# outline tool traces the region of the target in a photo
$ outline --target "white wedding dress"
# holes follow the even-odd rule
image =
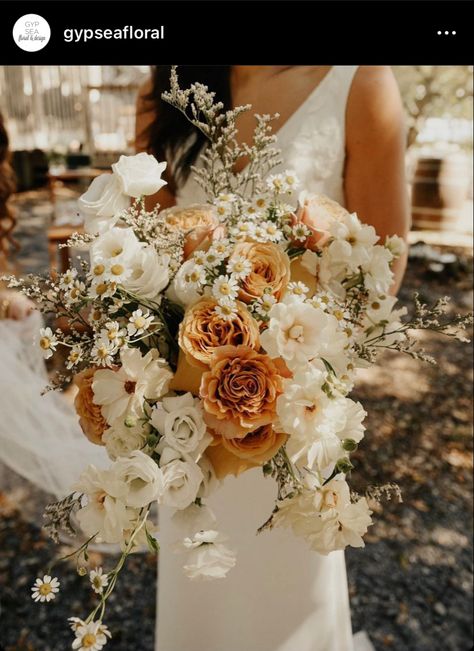
[[[2,485],[2,463],[44,491],[60,498],[71,492],[70,487],[89,463],[104,467],[108,465],[107,457],[103,449],[90,443],[83,434],[73,407],[57,392],[40,395],[48,383],[48,379],[42,354],[37,342],[43,322],[37,311],[19,322],[10,319],[0,320],[0,489]]]
[[[230,476],[208,501],[218,518],[218,529],[229,537],[228,545],[237,551],[237,564],[225,579],[208,582],[190,582],[182,572],[182,557],[169,549],[178,537],[167,509],[160,510],[160,540],[157,633],[156,651],[353,651],[353,645],[344,552],[336,552],[323,556],[309,550],[306,544],[287,531],[278,529],[256,536],[256,531],[273,510],[276,483],[263,477],[261,469],[251,469],[236,479]],[[356,67],[335,66],[278,132],[278,145],[282,150],[284,168],[294,169],[306,190],[325,194],[344,204],[343,171],[345,159],[345,114],[348,95]],[[205,200],[202,191],[190,178],[179,195],[178,203],[186,204]]]

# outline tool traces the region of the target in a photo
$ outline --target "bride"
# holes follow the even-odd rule
[[[353,647],[346,573],[343,551],[322,556],[307,549],[304,543],[282,530],[256,536],[255,532],[273,506],[274,484],[265,480],[260,469],[251,469],[238,478],[228,478],[209,503],[238,553],[238,563],[224,582],[192,583],[182,575],[179,560],[169,549],[177,537],[168,512],[160,511],[160,542],[157,651],[352,651]],[[285,168],[292,168],[308,191],[327,194],[374,226],[381,238],[394,233],[406,237],[408,220],[404,172],[404,131],[399,93],[389,67],[326,66],[214,66],[210,67],[184,66],[178,69],[182,88],[197,80],[207,84],[227,107],[250,103],[253,111],[243,115],[238,124],[240,141],[249,140],[254,127],[253,113],[280,113],[274,125]],[[168,185],[152,199],[163,207],[204,201],[204,196],[190,174],[190,166],[197,163],[204,141],[179,113],[161,101],[161,92],[167,89],[169,67],[155,69],[152,82],[142,89],[137,106],[137,148],[169,161]],[[396,269],[395,292],[403,276],[405,260],[400,260]],[[245,159],[235,173],[246,167]]]

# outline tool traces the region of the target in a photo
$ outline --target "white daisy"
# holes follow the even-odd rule
[[[204,266],[206,261],[206,252],[202,251],[195,251],[193,255],[193,260],[197,266]]]
[[[249,221],[243,221],[238,224],[230,229],[230,234],[236,239],[241,239],[250,238],[254,236],[255,225]]]
[[[235,303],[232,303],[222,303],[216,306],[215,309],[216,314],[221,318],[226,321],[231,320],[236,316],[237,312]]]
[[[48,602],[54,599],[59,590],[60,583],[57,578],[53,578],[48,575],[44,575],[42,579],[37,578],[32,588],[32,599],[36,602]]]
[[[110,321],[105,324],[105,329],[102,330],[100,336],[109,341],[115,346],[119,346],[123,345],[126,334],[126,330],[120,326],[120,324],[116,321]]]
[[[242,279],[247,277],[250,273],[252,269],[252,264],[249,260],[242,256],[237,256],[229,261],[227,265],[226,270],[229,274],[232,274],[235,278]]]
[[[257,300],[254,308],[257,313],[261,316],[266,317],[273,306],[276,302],[276,298],[272,295],[268,293],[266,293]]]
[[[300,185],[300,181],[293,170],[286,170],[283,174],[285,184],[287,189],[285,192],[290,193]]]
[[[101,594],[103,592],[103,588],[107,586],[109,580],[108,575],[103,573],[102,567],[100,567],[90,571],[89,576],[92,588],[97,594]]]
[[[117,287],[116,283],[105,280],[97,284],[93,284],[90,289],[91,294],[93,298],[99,298],[102,300],[111,297],[116,291]]]
[[[44,359],[49,359],[54,353],[59,342],[58,341],[56,335],[52,332],[51,328],[47,327],[48,328],[40,328],[40,336],[39,345],[43,352]]]
[[[106,267],[104,263],[98,262],[90,269],[89,276],[94,284],[101,283],[104,279],[106,271]]]
[[[205,266],[212,268],[220,265],[222,261],[225,256],[215,250],[212,246],[205,255]]]
[[[60,289],[65,290],[69,289],[73,284],[78,272],[76,269],[69,269],[64,273],[60,277],[59,285]]]
[[[309,289],[303,282],[297,281],[299,282],[290,282],[287,287],[288,291],[295,297],[299,297],[303,300],[308,293]]]
[[[214,243],[208,251],[214,254],[221,260],[225,259],[230,253],[230,244],[227,239],[223,239]]]
[[[80,625],[74,630],[76,638],[72,644],[72,649],[79,651],[101,651],[107,642],[107,637],[111,639],[111,634],[107,627],[99,621]]]
[[[226,302],[230,300],[234,300],[237,296],[238,292],[238,286],[237,279],[230,275],[220,275],[214,282],[212,288],[212,294],[219,302],[223,300]]]
[[[66,367],[69,371],[81,361],[83,355],[83,351],[79,345],[74,345],[71,349],[68,356],[66,363]]]
[[[195,287],[198,287],[206,283],[206,272],[204,268],[196,264],[192,266],[185,276],[185,281]]]
[[[153,316],[148,312],[144,313],[140,308],[132,313],[132,315],[129,319],[129,324],[128,322],[127,328],[129,336],[135,335],[139,335],[145,332],[149,327],[153,321]]]
[[[85,291],[85,284],[77,279],[73,284],[73,285],[69,290],[68,294],[67,299],[69,303],[74,303],[80,300],[83,295],[84,295]]]
[[[311,236],[311,232],[307,226],[303,223],[299,223],[294,226],[290,229],[291,239],[297,242],[303,242]]]
[[[92,357],[95,363],[96,363],[100,366],[109,366],[112,362],[117,349],[113,342],[107,340],[99,336],[94,345],[91,352]]]
[[[81,626],[85,626],[85,622],[79,618],[77,617],[69,617],[67,622],[70,622],[70,627],[74,632]]]

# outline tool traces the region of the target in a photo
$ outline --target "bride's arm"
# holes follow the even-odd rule
[[[387,66],[361,66],[355,75],[348,101],[346,120],[346,148],[345,191],[347,208],[352,212],[357,212],[361,219],[374,226],[382,241],[388,235],[398,235],[406,240],[409,228],[410,219],[405,170],[405,129],[403,108],[398,88],[391,69]],[[394,268],[395,278],[392,294],[397,292],[403,278],[407,255],[397,261]]]
[[[155,118],[155,114],[154,109],[147,100],[146,97],[149,93],[151,89],[151,80],[142,86],[139,91],[136,104],[135,145],[136,152],[149,151],[149,144],[147,136],[147,132],[148,128]],[[151,210],[158,203],[163,209],[175,205],[175,198],[172,192],[168,188],[168,186],[164,186],[158,193],[146,197],[145,203],[148,210]],[[166,172],[164,177],[166,180]]]

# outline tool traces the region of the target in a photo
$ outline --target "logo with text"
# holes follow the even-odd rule
[[[44,48],[50,40],[51,30],[47,21],[42,17],[36,14],[26,14],[17,20],[13,28],[13,39],[18,47],[25,51],[31,52],[35,52]]]

